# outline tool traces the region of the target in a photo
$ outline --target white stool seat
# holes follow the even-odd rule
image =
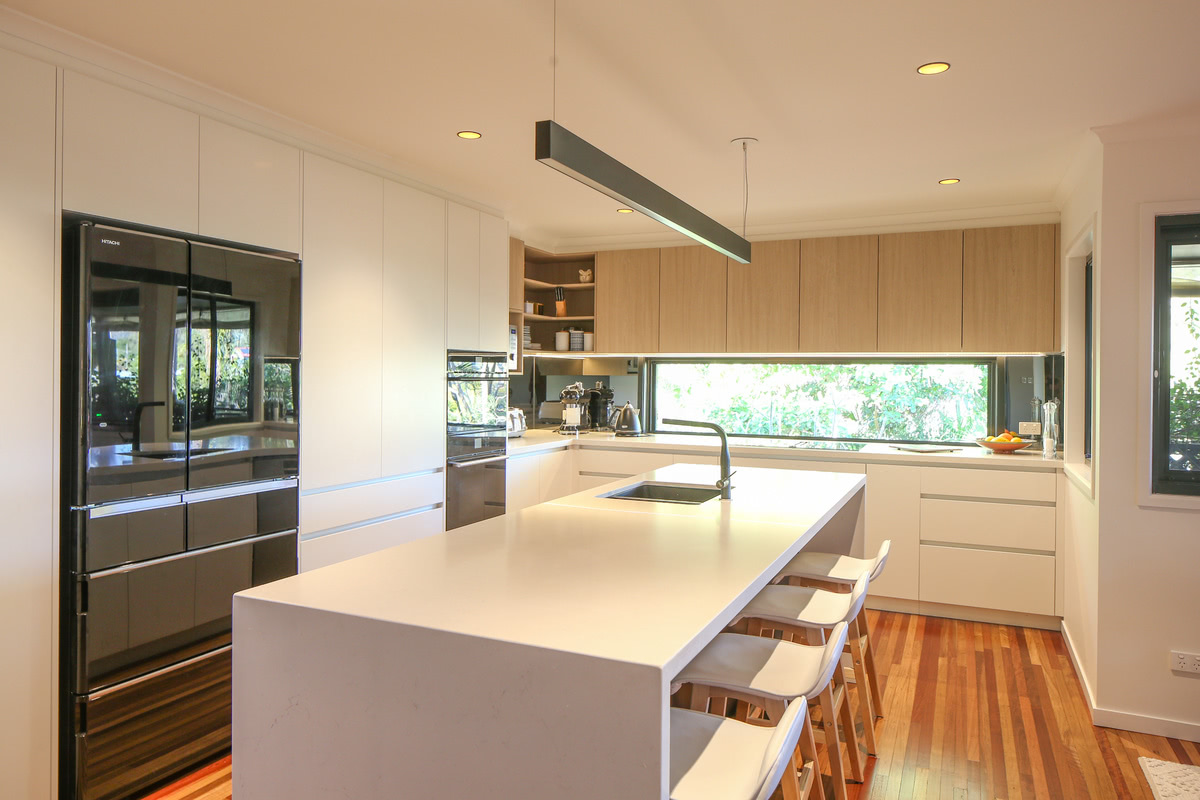
[[[763,727],[687,709],[670,708],[670,800],[765,800],[770,797],[787,767],[801,733],[805,717],[800,713],[806,704],[800,703],[790,707],[776,727]]]
[[[739,616],[800,626],[830,628],[846,619],[852,605],[851,595],[805,587],[785,585],[772,585],[766,587],[746,605]]]
[[[835,629],[828,645],[807,645],[758,636],[730,633],[719,634],[683,671],[676,681],[705,685],[720,690],[735,690],[763,697],[789,702],[800,696],[816,697],[830,679],[831,664],[839,659],[845,642],[846,626],[843,622]]]
[[[875,581],[882,572],[890,549],[890,540],[884,542],[875,558],[863,559],[831,553],[800,551],[779,573],[778,578],[795,577],[826,581],[848,585],[853,585],[863,572],[870,572],[870,580]]]

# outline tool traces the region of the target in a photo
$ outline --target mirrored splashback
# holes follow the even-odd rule
[[[621,407],[627,401],[640,408],[642,366],[645,359],[620,357],[604,358],[579,358],[539,357],[526,353],[523,362],[523,372],[510,374],[509,404],[523,410],[530,428],[557,428],[561,421],[561,406],[559,402],[562,389],[573,383],[582,382],[585,388],[592,388],[598,380],[614,392],[614,406]]]
[[[1045,401],[1054,400],[1058,402],[1058,429],[1062,431],[1064,398],[1064,358],[1062,354],[1029,356],[1009,356],[998,359],[999,377],[997,388],[998,396],[999,426],[1017,432],[1021,422],[1042,422],[1041,406]]]

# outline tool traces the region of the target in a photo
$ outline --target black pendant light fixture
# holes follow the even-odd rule
[[[571,132],[553,120],[545,120],[535,123],[536,160],[579,181],[741,263],[750,263],[751,245],[747,240]]]
[[[741,263],[750,263],[751,245],[747,240],[565,128],[552,119],[535,122],[535,159],[595,189],[693,239]],[[557,0],[554,2],[554,103],[556,107],[557,27]]]

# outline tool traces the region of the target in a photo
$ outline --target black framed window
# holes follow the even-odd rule
[[[1158,216],[1156,225],[1155,299],[1152,482],[1155,493],[1200,495],[1200,215]]]
[[[786,359],[653,359],[649,361],[650,427],[657,432],[690,432],[661,423],[662,418],[700,419],[720,423],[731,435],[770,438],[794,438],[883,442],[965,443],[986,435],[994,424],[997,364],[995,359]]]
[[[1092,458],[1094,427],[1094,352],[1093,259],[1089,256],[1085,266],[1084,331],[1084,448],[1084,459],[1089,462]]]

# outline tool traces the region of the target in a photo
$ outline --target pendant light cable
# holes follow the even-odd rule
[[[557,119],[556,110],[556,86],[557,64],[557,0],[553,0],[552,31],[552,119]]]
[[[746,235],[748,207],[748,141],[742,140],[743,156],[743,171],[744,175],[743,186],[743,239]]]

